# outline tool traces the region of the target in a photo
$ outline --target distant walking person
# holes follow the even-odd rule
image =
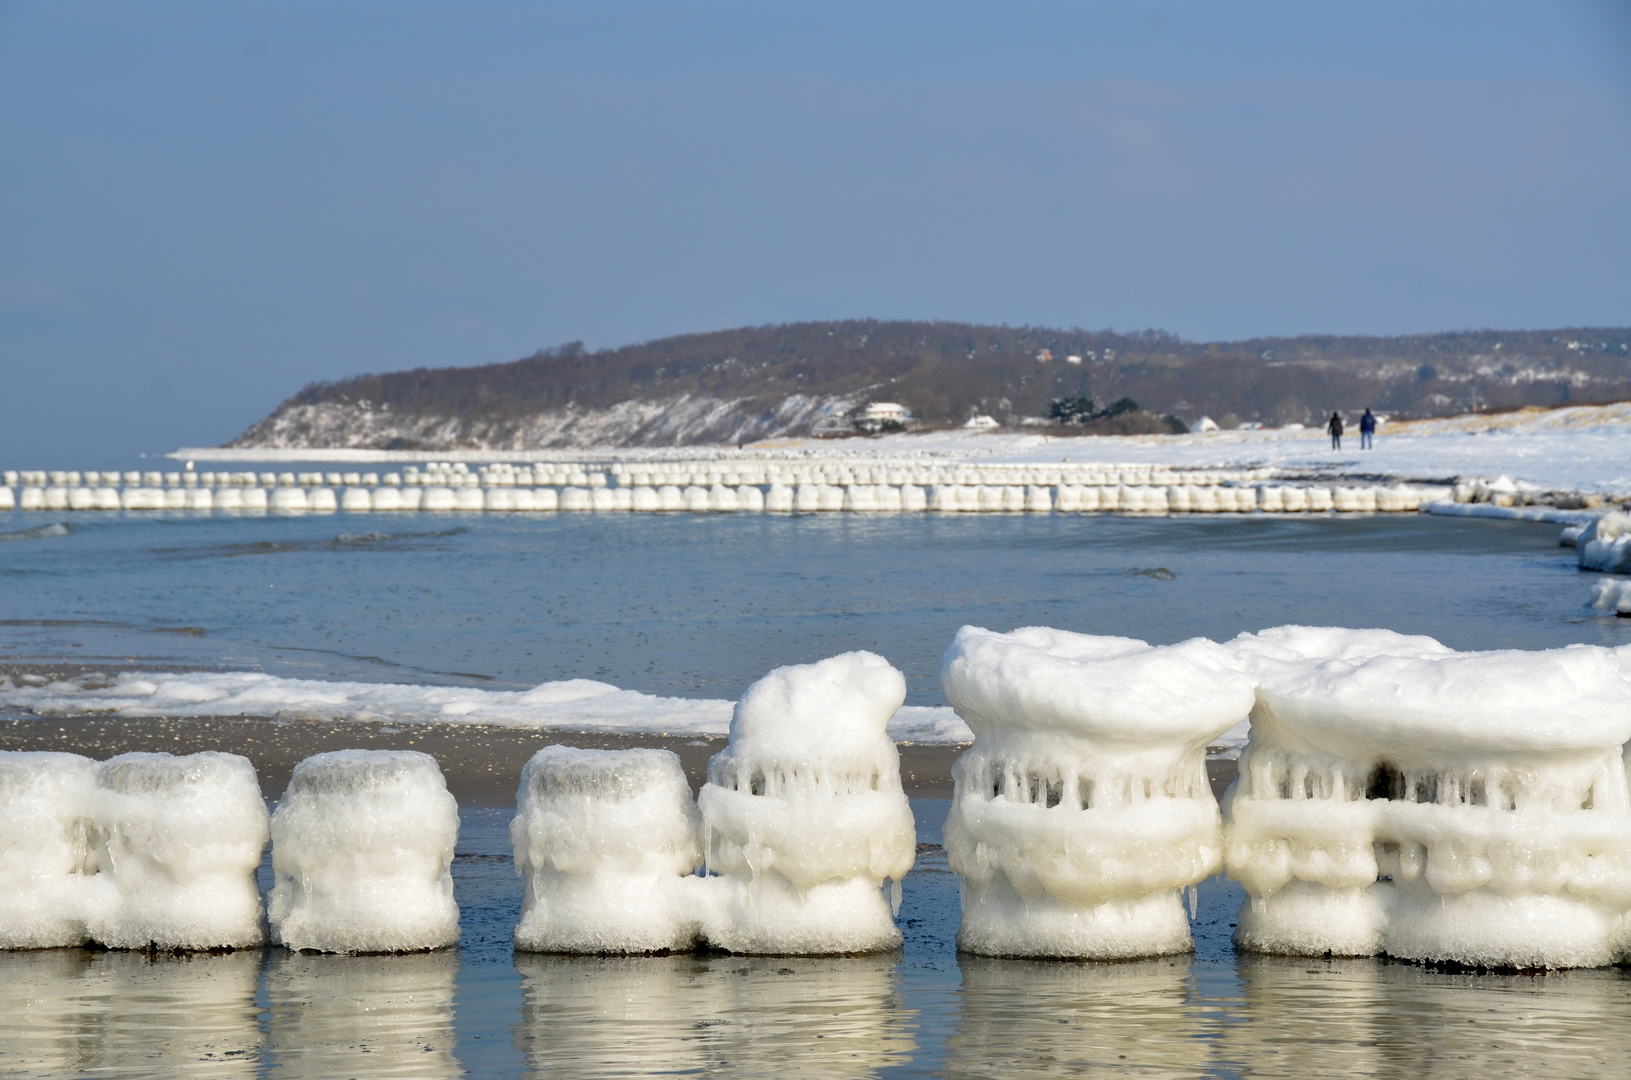
[[[1373,449],[1373,439],[1376,426],[1376,418],[1368,407],[1360,420],[1361,449]]]
[[[1341,439],[1344,429],[1343,421],[1338,413],[1334,412],[1328,423],[1327,429],[1331,436],[1333,449],[1338,451],[1341,447]]]

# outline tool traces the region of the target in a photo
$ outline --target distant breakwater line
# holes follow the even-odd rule
[[[27,471],[0,475],[0,510],[51,511],[173,511],[301,514],[422,511],[437,512],[935,512],[1336,513],[1415,512],[1425,504],[1466,495],[1448,487],[1413,485],[1275,483],[1274,469],[1172,469],[1159,466],[983,464],[791,459],[737,462],[661,460],[613,463],[604,470],[582,463],[490,464],[472,470],[462,463],[433,463],[396,472],[129,472]]]

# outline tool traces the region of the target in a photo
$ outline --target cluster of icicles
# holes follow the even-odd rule
[[[1428,502],[1450,497],[1450,489],[1407,485],[1317,486],[1269,483],[1273,470],[1174,470],[1148,466],[1076,465],[931,465],[865,461],[776,463],[760,460],[726,466],[653,462],[614,463],[605,471],[579,464],[492,465],[473,472],[461,463],[379,474],[372,472],[6,472],[0,479],[0,510],[60,511],[171,510],[299,514],[409,511],[512,512],[566,511],[631,512],[1085,512],[1194,513],[1411,512]]]
[[[1218,644],[1201,638],[1169,646],[1033,627],[1003,634],[965,626],[944,657],[946,695],[977,737],[954,765],[955,795],[944,832],[948,864],[963,878],[959,948],[980,955],[1119,959],[1187,951],[1196,886],[1221,870],[1246,889],[1235,941],[1244,950],[1297,955],[1377,956],[1515,969],[1608,965],[1631,956],[1631,803],[1625,754],[1631,735],[1631,657],[1603,647],[1469,653],[1386,631],[1281,627]],[[915,830],[886,723],[905,698],[904,678],[880,656],[852,653],[771,672],[747,691],[696,800],[674,754],[547,747],[525,766],[510,835],[526,891],[514,942],[531,952],[640,953],[703,948],[766,954],[856,954],[898,946],[899,883],[915,861]],[[230,755],[127,755],[101,764],[67,754],[0,754],[0,943],[14,948],[80,944],[198,948],[279,942],[293,949],[381,953],[445,947],[458,937],[449,870],[459,819],[434,759],[413,752],[339,751],[303,761],[268,821],[249,761]],[[1206,747],[1249,717],[1251,735],[1221,806],[1207,781]],[[253,876],[269,831],[276,881],[263,920]]]

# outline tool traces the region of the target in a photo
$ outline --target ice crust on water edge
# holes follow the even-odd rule
[[[540,951],[635,952],[708,946],[744,953],[813,954],[867,952],[896,947],[901,939],[884,885],[901,880],[915,860],[915,826],[899,777],[898,752],[884,729],[905,696],[904,677],[879,656],[852,652],[814,664],[777,669],[750,687],[734,711],[729,745],[709,763],[709,779],[694,805],[677,757],[663,750],[596,751],[551,747],[536,754],[524,772],[511,839],[527,889],[516,945]]]
[[[1631,679],[1615,651],[1588,645],[1536,652],[1459,653],[1432,640],[1382,632],[1283,627],[1239,638],[1230,644],[1258,685],[1250,742],[1240,759],[1240,777],[1225,797],[1227,870],[1248,892],[1236,938],[1243,949],[1294,954],[1373,955],[1516,968],[1599,966],[1625,957],[1631,897],[1631,806],[1623,748],[1631,735]]]
[[[459,937],[459,915],[450,871],[459,829],[458,807],[433,756],[413,751],[345,750],[315,755],[298,764],[270,822],[275,880],[267,905],[272,940],[294,950],[365,953],[422,951],[456,944]]]
[[[1594,584],[1590,604],[1594,610],[1631,615],[1631,579],[1602,578]]]
[[[1234,670],[1228,651],[1202,638],[1162,648],[1134,640],[1031,627],[1004,634],[964,626],[944,657],[941,681],[948,697],[976,734],[974,744],[954,764],[955,794],[944,832],[948,861],[963,880],[959,948],[985,955],[1114,959],[1182,952],[1192,945],[1182,893],[1222,868],[1222,822],[1204,769],[1206,746],[1239,723],[1252,707],[1252,680]]]
[[[725,700],[666,697],[626,690],[595,680],[577,679],[550,682],[522,692],[404,684],[380,684],[283,678],[256,672],[121,674],[112,685],[89,687],[65,680],[41,686],[16,685],[0,679],[0,706],[46,715],[104,714],[117,717],[256,716],[294,715],[301,718],[365,722],[479,724],[578,731],[614,731],[721,736],[728,733],[734,703]],[[888,732],[896,741],[941,744],[967,743],[972,734],[950,708],[903,705],[890,721]]]
[[[242,756],[209,752],[180,757],[164,754],[125,754],[100,763],[70,754],[0,752],[0,878],[5,884],[0,903],[0,947],[27,948],[79,945],[94,942],[112,948],[200,949],[253,946],[264,942],[261,902],[254,877],[268,834],[268,819],[252,764]]]
[[[1610,512],[1587,524],[1575,538],[1579,566],[1583,569],[1614,573],[1631,573],[1631,513]]]

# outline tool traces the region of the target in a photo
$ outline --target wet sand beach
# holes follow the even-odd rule
[[[254,763],[266,798],[280,797],[297,762],[314,754],[343,748],[419,750],[437,758],[453,795],[464,805],[513,806],[522,765],[538,750],[554,743],[594,749],[657,747],[678,753],[694,789],[705,781],[707,760],[725,746],[725,738],[593,732],[583,733],[461,724],[410,724],[233,717],[207,718],[116,718],[104,716],[42,717],[0,718],[0,750],[64,751],[101,759],[128,752],[164,752],[184,754],[210,750],[243,754]],[[903,783],[909,796],[950,798],[950,767],[962,746],[901,746]]]
[[[419,750],[437,758],[453,794],[464,805],[513,806],[521,768],[535,751],[553,743],[599,749],[657,747],[678,753],[694,790],[705,782],[707,760],[725,746],[725,738],[541,730],[461,724],[406,724],[243,717],[193,718],[121,718],[96,716],[15,716],[0,718],[0,750],[73,752],[100,760],[126,752],[192,753],[209,750],[244,754],[254,763],[266,798],[280,797],[297,762],[313,754],[349,748]],[[903,787],[913,798],[951,798],[951,766],[964,745],[900,745]],[[1214,791],[1219,795],[1236,774],[1233,760],[1213,759],[1207,764]]]

